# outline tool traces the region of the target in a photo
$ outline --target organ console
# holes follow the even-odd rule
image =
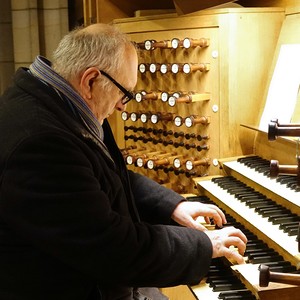
[[[285,161],[277,165],[278,174],[270,177],[270,167],[271,159],[281,161],[280,157],[295,155],[295,146],[287,146],[275,151],[267,139],[267,134],[255,129],[249,129],[248,124],[257,123],[263,96],[261,82],[266,82],[278,38],[285,15],[283,10],[274,9],[270,11],[256,8],[250,11],[208,11],[189,17],[163,18],[146,19],[140,29],[136,20],[115,22],[135,40],[149,40],[149,50],[154,50],[155,40],[170,42],[167,46],[162,43],[159,51],[141,51],[141,63],[139,67],[139,79],[136,90],[161,91],[160,97],[161,101],[132,101],[128,106],[128,111],[144,111],[137,122],[148,131],[138,131],[148,143],[147,147],[166,152],[160,157],[152,157],[145,152],[139,157],[134,155],[134,165],[145,175],[158,179],[158,174],[164,174],[170,179],[165,181],[165,185],[179,191],[187,193],[187,200],[218,205],[224,212],[228,222],[225,226],[234,226],[241,229],[247,236],[248,242],[245,254],[245,264],[238,266],[223,259],[213,259],[208,275],[197,285],[188,287],[192,298],[183,299],[209,299],[290,300],[299,298],[300,288],[296,286],[270,282],[267,287],[259,287],[259,267],[263,265],[268,267],[270,271],[288,274],[297,274],[300,264],[297,236],[300,218],[300,206],[298,199],[299,188],[295,174],[281,175],[282,167],[289,164]],[[283,143],[282,138],[277,139],[288,127],[272,120],[274,143]],[[167,122],[147,122],[159,113],[172,115]],[[242,52],[250,56],[245,60],[239,59]],[[126,140],[140,145],[143,141],[131,139]],[[128,117],[124,125],[130,127],[132,121]],[[255,61],[256,69],[250,66]],[[248,50],[255,46],[254,52]]]

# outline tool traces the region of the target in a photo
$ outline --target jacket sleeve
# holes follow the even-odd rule
[[[135,204],[137,207],[141,220],[149,222],[153,224],[157,223],[164,224],[171,224],[171,215],[178,203],[185,199],[177,193],[170,189],[164,187],[147,177],[138,173],[129,170],[128,173],[130,190],[133,194]],[[121,173],[127,178],[127,170],[122,156],[116,143],[108,121],[106,119],[103,124],[105,142],[111,154],[118,165]]]
[[[145,221],[153,223],[170,224],[171,222],[171,216],[174,210],[178,203],[185,200],[185,198],[172,190],[160,185],[156,182],[147,177],[129,170],[131,186],[134,197],[141,219]]]
[[[206,273],[211,262],[212,250],[211,242],[205,233],[199,231],[178,226],[162,225],[151,225],[145,222],[133,222],[126,210],[126,197],[117,176],[109,179],[112,183],[109,187],[104,179],[110,176],[104,172],[108,170],[101,170],[101,157],[95,156],[94,161],[86,153],[91,152],[86,145],[64,135],[50,133],[31,138],[18,145],[7,161],[3,173],[0,195],[0,218],[13,231],[27,241],[29,249],[34,248],[33,253],[42,253],[53,260],[103,284],[111,285],[146,286],[169,286],[181,284],[196,284]],[[123,205],[121,209],[116,209],[116,205]],[[135,185],[140,182],[138,176]]]

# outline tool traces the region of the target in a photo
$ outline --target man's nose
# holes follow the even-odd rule
[[[122,103],[121,99],[120,101],[118,101],[115,107],[116,110],[121,111],[121,112],[125,110],[126,106],[126,104],[122,104]]]

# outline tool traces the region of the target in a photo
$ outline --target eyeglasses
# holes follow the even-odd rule
[[[105,72],[101,70],[99,70],[101,74],[108,78],[110,81],[124,93],[123,97],[121,99],[121,103],[124,105],[128,103],[128,102],[134,98],[134,94],[126,89],[119,83],[108,74]]]

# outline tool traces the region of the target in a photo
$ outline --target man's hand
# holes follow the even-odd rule
[[[210,204],[204,204],[199,202],[195,202],[183,201],[178,204],[174,211],[172,215],[172,219],[181,225],[203,231],[207,229],[202,225],[196,221],[198,217],[203,216],[207,224],[210,224],[210,219],[213,219],[215,224],[220,228],[226,223],[226,219],[224,214],[217,206]]]
[[[228,260],[234,261],[240,264],[244,263],[243,253],[245,252],[247,240],[246,236],[241,232],[243,231],[231,226],[229,226],[218,230],[205,231],[212,243],[213,249],[213,258],[225,256]]]

